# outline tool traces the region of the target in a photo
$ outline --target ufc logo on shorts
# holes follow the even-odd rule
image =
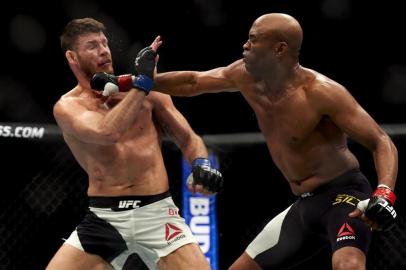
[[[140,207],[139,204],[141,201],[139,200],[121,200],[123,201],[119,201],[118,209],[119,208],[123,209],[130,208],[138,208]]]
[[[379,202],[379,206],[380,205],[386,209],[386,210],[390,212],[390,214],[394,217],[392,218],[396,218],[397,214],[393,207],[394,206],[390,206],[387,201],[381,200],[383,201]]]

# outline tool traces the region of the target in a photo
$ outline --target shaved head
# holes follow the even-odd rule
[[[289,15],[280,13],[270,13],[261,16],[254,21],[252,28],[255,28],[258,32],[267,36],[274,41],[279,42],[286,42],[292,54],[297,54],[298,56],[301,47],[303,36],[302,29],[299,23],[296,19]]]

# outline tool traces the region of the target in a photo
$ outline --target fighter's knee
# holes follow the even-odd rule
[[[365,270],[366,258],[364,254],[360,249],[353,247],[344,247],[335,251],[333,255],[332,260],[333,269],[336,270]]]
[[[333,259],[333,269],[336,270],[365,270],[365,263],[363,259],[357,256],[351,257],[353,256],[348,256],[346,257],[342,257]]]
[[[365,269],[365,266],[356,258],[346,258],[345,260],[341,260],[335,263],[334,262],[333,269],[336,270],[361,270]]]

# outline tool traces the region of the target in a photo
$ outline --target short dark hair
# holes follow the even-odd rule
[[[92,18],[83,18],[79,19],[74,19],[69,22],[65,27],[60,37],[61,47],[63,52],[74,49],[74,46],[78,36],[84,34],[93,33],[97,33],[101,32],[105,33],[106,31],[104,24]]]

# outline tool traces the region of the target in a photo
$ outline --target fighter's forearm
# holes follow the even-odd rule
[[[373,151],[374,160],[377,173],[378,177],[378,184],[383,184],[387,186],[393,190],[395,187],[398,169],[398,155],[396,147],[393,143],[391,139],[385,134],[377,145],[375,151]]]
[[[179,96],[191,96],[197,94],[195,90],[196,90],[197,80],[196,72],[190,71],[175,71],[171,72],[168,72],[156,74],[154,78],[154,83],[153,90],[172,95]]]
[[[103,133],[108,134],[111,136],[113,142],[116,140],[126,131],[133,125],[138,113],[142,106],[143,101],[145,97],[145,93],[142,91],[136,89],[132,89],[121,102],[120,102],[110,111],[105,115],[104,119],[100,123],[100,129]]]
[[[208,151],[201,137],[197,135],[193,135],[195,136],[190,136],[190,139],[184,142],[183,145],[180,145],[181,150],[185,159],[189,161],[190,165],[194,159],[199,158],[208,158]]]

